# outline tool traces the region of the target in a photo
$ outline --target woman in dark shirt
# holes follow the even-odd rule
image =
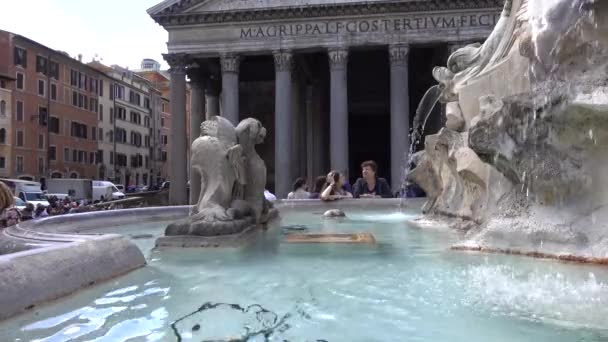
[[[393,197],[391,189],[387,181],[383,178],[379,178],[376,176],[377,168],[377,164],[373,161],[367,161],[361,164],[362,172],[363,177],[358,179],[353,187],[354,195],[355,198],[391,198]]]

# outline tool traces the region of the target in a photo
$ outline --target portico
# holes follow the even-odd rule
[[[380,175],[389,179],[394,190],[400,189],[409,146],[409,131],[415,107],[427,84],[416,77],[420,74],[430,75],[431,63],[444,64],[450,45],[473,41],[482,41],[489,35],[500,13],[501,1],[467,0],[456,3],[448,0],[426,1],[350,0],[334,1],[308,0],[267,0],[261,8],[257,1],[167,0],[149,10],[150,15],[169,32],[167,60],[171,67],[172,85],[176,86],[172,99],[174,139],[185,133],[185,99],[180,90],[185,81],[185,70],[196,75],[189,77],[195,91],[192,95],[192,122],[196,123],[212,115],[223,115],[235,124],[241,119],[252,116],[261,121],[271,134],[259,149],[268,166],[268,186],[280,197],[285,197],[296,177],[305,176],[310,179],[334,169],[356,176],[358,163],[367,159],[376,159],[382,168]],[[174,204],[186,203],[186,182],[175,181],[185,176],[185,145],[174,143],[171,200]]]

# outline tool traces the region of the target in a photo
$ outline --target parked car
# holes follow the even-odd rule
[[[163,182],[160,188],[162,190],[169,189],[170,187],[170,181],[166,181],[164,182]]]
[[[116,200],[125,198],[125,194],[121,191],[119,189],[116,185],[109,181],[93,181],[93,200]]]

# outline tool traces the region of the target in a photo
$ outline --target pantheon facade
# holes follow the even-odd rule
[[[432,84],[431,71],[435,65],[445,65],[449,52],[465,44],[483,41],[491,32],[500,15],[503,0],[167,0],[148,10],[154,20],[169,32],[168,53],[164,56],[170,66],[171,82],[172,142],[171,203],[186,203],[186,182],[175,181],[188,178],[187,162],[188,144],[186,130],[186,83],[188,78],[191,88],[191,138],[198,138],[200,122],[213,115],[223,116],[235,123],[247,117],[256,117],[271,133],[258,149],[268,168],[268,187],[280,197],[286,197],[295,178],[303,176],[312,179],[333,169],[347,173],[352,181],[359,173],[358,164],[371,158],[379,163],[379,175],[389,179],[394,190],[400,189],[410,144],[409,133],[417,103]],[[443,120],[440,108],[430,117],[427,132],[440,127]],[[192,193],[197,194],[200,180],[192,179]]]

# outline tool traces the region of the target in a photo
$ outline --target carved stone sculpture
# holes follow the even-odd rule
[[[258,120],[251,118],[241,121],[236,128],[226,118],[215,116],[201,124],[201,136],[193,142],[191,160],[193,171],[201,175],[201,190],[198,202],[192,209],[189,217],[169,225],[164,234],[168,236],[183,235],[214,236],[241,233],[246,229],[268,221],[271,207],[265,200],[263,195],[266,183],[266,166],[255,150],[255,145],[262,143],[266,135],[266,130]]]
[[[421,104],[434,104],[433,98],[447,103],[447,126],[438,133],[426,137],[425,150],[415,154],[412,162],[416,167],[408,173],[408,179],[422,187],[429,197],[423,211],[438,218],[459,218],[459,228],[471,229],[462,248],[501,251],[536,251],[582,255],[586,258],[605,258],[608,253],[608,241],[604,233],[608,228],[608,178],[605,171],[608,161],[608,89],[605,78],[608,65],[608,2],[603,0],[507,0],[496,28],[484,44],[468,45],[449,56],[446,67],[435,67],[433,74],[439,84]],[[419,113],[428,113],[430,108],[425,108]],[[424,122],[423,118],[416,118],[414,122]]]

